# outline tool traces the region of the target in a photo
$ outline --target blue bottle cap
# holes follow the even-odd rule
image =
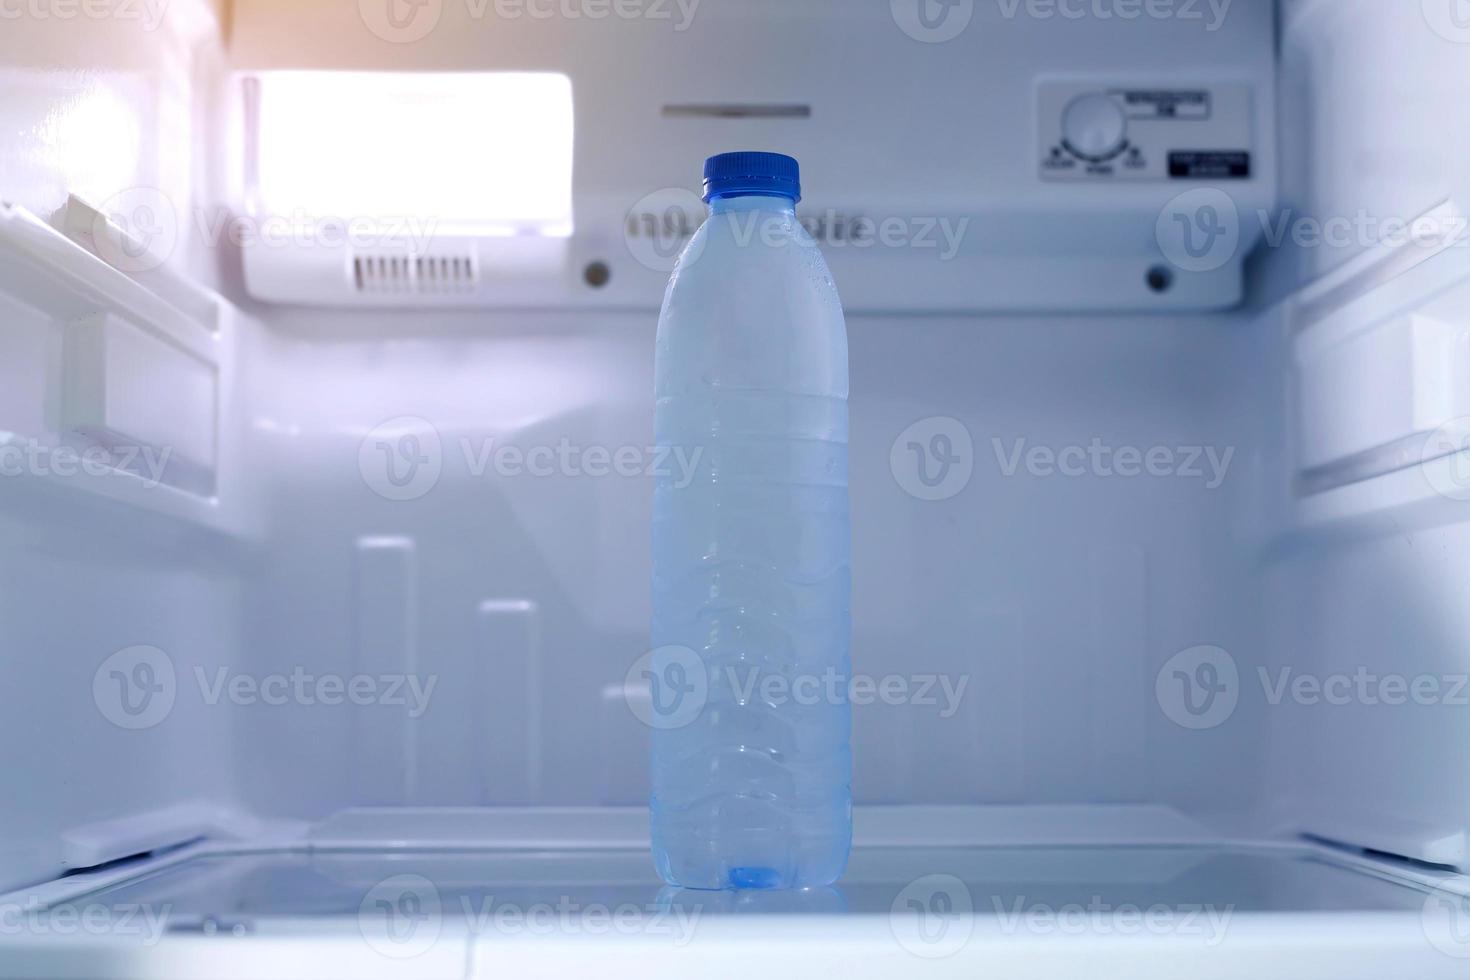
[[[786,197],[795,202],[801,200],[799,163],[793,157],[771,152],[743,151],[719,154],[708,159],[704,167],[704,200],[708,202],[716,198],[757,195],[773,195]]]

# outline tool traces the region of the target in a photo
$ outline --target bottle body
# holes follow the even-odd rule
[[[851,837],[849,674],[850,598],[850,524],[847,481],[847,343],[841,304],[819,249],[798,223],[790,199],[752,195],[713,200],[710,217],[691,240],[671,278],[659,324],[656,361],[656,437],[661,453],[693,464],[664,468],[656,483],[653,522],[653,691],[655,714],[687,696],[652,732],[652,832],[656,866],[666,882],[689,888],[819,887],[834,882],[845,866]]]

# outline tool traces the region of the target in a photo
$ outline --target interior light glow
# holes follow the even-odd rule
[[[122,190],[138,183],[138,162],[142,156],[142,140],[138,118],[141,108],[108,88],[93,85],[73,99],[65,100],[48,120],[42,132],[57,152],[57,165],[70,191],[93,201],[106,200]]]
[[[570,79],[560,73],[432,73],[274,72],[258,76],[253,187],[246,188],[257,215],[305,223],[333,219],[385,226],[397,222],[437,231],[497,235],[534,234],[565,237],[572,232],[573,109]]]

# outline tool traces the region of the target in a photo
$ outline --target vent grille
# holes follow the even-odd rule
[[[401,294],[432,295],[473,293],[478,281],[478,269],[473,255],[373,255],[354,255],[352,267],[354,289],[360,294]]]

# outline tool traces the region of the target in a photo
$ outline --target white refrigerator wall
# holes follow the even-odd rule
[[[1172,654],[1203,643],[1248,655],[1260,647],[1249,571],[1253,489],[1262,477],[1252,405],[1240,389],[1252,359],[1248,333],[1232,319],[919,320],[854,317],[849,325],[853,392],[854,663],[857,673],[908,690],[914,703],[857,706],[855,797],[863,803],[1050,803],[1158,801],[1212,809],[1249,807],[1261,750],[1251,723],[1200,734],[1172,723],[1155,701],[1154,676]],[[646,734],[625,703],[623,682],[647,647],[649,518],[653,317],[643,315],[439,315],[433,320],[359,314],[274,314],[268,398],[258,403],[251,440],[270,497],[271,537],[247,632],[252,671],[411,675],[437,685],[421,718],[402,708],[236,707],[256,806],[267,812],[317,818],[344,804],[642,804],[647,797]],[[1166,451],[1181,472],[1167,476],[1051,472],[1034,452],[1093,446]],[[942,475],[940,459],[914,456],[944,433],[967,462]],[[596,476],[598,455],[634,454],[633,470]]]
[[[238,254],[189,245],[170,258],[246,311],[226,310],[214,348],[221,389],[216,493],[94,493],[36,473],[0,481],[0,607],[8,672],[0,730],[14,746],[0,884],[18,884],[196,836],[259,833],[255,818],[320,818],[349,805],[642,804],[646,791],[645,740],[623,697],[624,678],[646,646],[648,478],[587,473],[602,452],[650,466],[653,312],[308,312],[255,305],[237,286]],[[1164,803],[1235,829],[1315,833],[1418,856],[1457,860],[1470,786],[1455,775],[1469,734],[1459,714],[1269,704],[1256,669],[1463,672],[1464,513],[1410,469],[1300,494],[1301,418],[1333,412],[1303,400],[1318,349],[1301,339],[1397,328],[1405,308],[1463,325],[1453,251],[1420,265],[1395,306],[1367,311],[1349,290],[1303,329],[1292,306],[1200,316],[853,316],[854,669],[878,683],[894,677],[914,703],[860,705],[853,715],[859,803]],[[45,217],[78,190],[104,201],[131,186],[159,187],[188,213],[234,203],[235,136],[212,128],[224,85],[205,15],[203,35],[130,34],[127,22],[8,24],[0,48],[25,97],[5,102],[4,196]],[[1432,117],[1376,96],[1397,77],[1461,79],[1469,48],[1428,32],[1416,11],[1368,1],[1287,5],[1282,74],[1297,123],[1285,128],[1287,196],[1317,215],[1367,206],[1415,215],[1456,193],[1454,153],[1364,156],[1381,145],[1423,145]],[[28,439],[56,439],[65,333],[52,312],[7,301],[0,327],[0,429]],[[1204,718],[1173,682],[1203,661],[1225,652],[1240,681],[1232,712]],[[1260,263],[1263,278],[1293,288],[1342,261],[1335,252],[1281,248]],[[137,728],[118,694],[157,680],[162,664],[174,677],[172,705]],[[428,48],[367,43],[351,62],[438,68]],[[274,67],[310,67],[320,24],[282,35]],[[1373,382],[1369,390],[1412,399],[1425,378],[1411,371]],[[98,155],[89,142],[114,128],[136,137],[136,154]],[[743,121],[709,141],[779,140],[783,130]],[[1155,454],[1158,474],[1119,475],[1116,453]],[[104,106],[71,137],[65,119],[95,88]],[[939,435],[970,458],[943,471]],[[1335,122],[1357,103],[1364,143]],[[329,704],[359,680],[368,704]],[[256,68],[271,44],[243,32]],[[661,162],[681,183],[696,157]],[[335,19],[302,3],[293,16]]]
[[[1402,226],[1439,207],[1444,235],[1462,237],[1469,205],[1467,111],[1456,94],[1470,86],[1470,33],[1452,3],[1303,2],[1285,5],[1282,44],[1283,213],[1308,243],[1274,249],[1264,270],[1294,282],[1326,274],[1325,284],[1282,308],[1272,325],[1285,373],[1278,528],[1262,555],[1266,675],[1248,678],[1242,695],[1280,699],[1268,712],[1265,796],[1289,826],[1333,839],[1439,863],[1465,865],[1470,827],[1470,783],[1461,777],[1470,728],[1464,679],[1470,672],[1470,624],[1463,592],[1470,552],[1464,473],[1447,451],[1462,448],[1470,368],[1470,243],[1403,244]],[[1308,684],[1299,697],[1281,684]]]
[[[0,30],[5,96],[0,102],[0,170],[5,211],[5,284],[0,302],[0,433],[5,475],[0,480],[0,602],[5,670],[0,736],[9,744],[0,883],[46,880],[65,871],[209,832],[239,793],[230,718],[186,698],[174,701],[168,726],[139,727],[166,700],[119,686],[147,679],[147,689],[161,684],[152,653],[113,655],[131,648],[188,649],[196,663],[215,666],[240,660],[248,595],[246,567],[260,527],[235,437],[245,429],[234,398],[234,377],[248,327],[226,312],[212,335],[38,224],[27,224],[18,209],[48,220],[74,194],[103,209],[129,210],[163,200],[184,217],[207,204],[208,167],[215,137],[208,110],[225,74],[218,10],[204,3],[109,7],[33,5]],[[219,436],[217,497],[211,501],[152,481],[146,464],[138,475],[88,473],[67,450],[84,448],[68,425],[68,380],[77,364],[76,329],[114,330],[80,312],[119,309],[141,298],[144,307],[198,332],[177,339],[207,361],[215,413],[203,426]],[[209,282],[211,257],[188,235],[193,223],[158,214],[158,222],[180,230],[164,266]],[[151,397],[120,383],[108,408],[146,418]],[[47,243],[40,253],[26,253],[12,236],[28,230]],[[128,370],[127,352],[115,347],[107,368]],[[132,380],[148,385],[147,360],[132,362]]]
[[[1323,242],[1299,255],[1296,267],[1303,280],[1319,276],[1366,249],[1376,237],[1392,234],[1393,222],[1409,222],[1449,198],[1465,207],[1470,184],[1463,162],[1470,153],[1470,137],[1453,94],[1464,91],[1470,72],[1470,33],[1461,10],[1452,2],[1376,3],[1371,0],[1287,0],[1281,11],[1280,134],[1283,157],[1280,188],[1282,210],[1298,218],[1354,223],[1346,235],[1322,232]],[[1294,252],[1290,234],[1279,251]]]

